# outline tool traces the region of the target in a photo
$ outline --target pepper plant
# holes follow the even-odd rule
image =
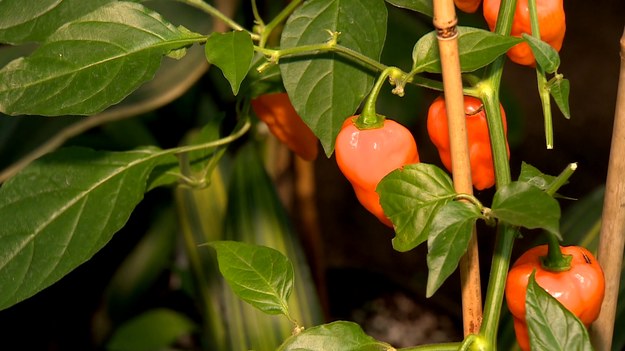
[[[184,60],[189,47],[203,47],[206,61],[222,72],[236,101],[236,114],[226,116],[220,128],[208,124],[201,137],[189,139],[180,147],[162,148],[151,145],[122,152],[69,147],[52,151],[25,166],[3,183],[0,195],[0,309],[6,309],[49,287],[101,250],[124,225],[147,191],[161,187],[201,189],[215,187],[220,160],[258,127],[253,111],[280,140],[307,159],[315,158],[318,141],[327,157],[337,156],[341,170],[351,182],[360,203],[396,232],[389,244],[402,253],[427,244],[427,297],[434,295],[456,269],[469,244],[475,223],[481,221],[497,229],[481,323],[461,341],[430,345],[416,345],[401,350],[495,350],[514,243],[524,229],[542,230],[549,239],[550,262],[525,277],[526,297],[516,302],[526,314],[514,317],[524,322],[534,349],[551,350],[592,349],[584,323],[541,286],[540,269],[551,270],[554,261],[563,275],[574,265],[560,251],[560,206],[555,196],[576,169],[575,162],[565,166],[560,176],[545,175],[525,162],[518,178],[511,175],[505,121],[500,103],[501,81],[507,56],[525,47],[523,64],[535,65],[539,94],[543,103],[547,148],[552,148],[551,101],[569,118],[569,83],[557,69],[564,27],[548,27],[560,43],[555,48],[542,38],[544,11],[561,11],[562,0],[489,0],[483,4],[490,29],[459,25],[452,30],[458,35],[460,66],[464,79],[463,93],[485,113],[480,140],[474,143],[482,159],[471,157],[472,165],[487,168],[474,174],[480,189],[496,186],[490,205],[471,194],[457,193],[449,174],[434,164],[439,161],[420,159],[409,131],[375,108],[380,91],[387,88],[400,97],[410,88],[443,92],[436,30],[414,39],[411,67],[391,67],[380,60],[387,33],[387,6],[394,6],[432,18],[432,1],[374,0],[291,0],[268,21],[259,14],[257,0],[250,1],[255,26],[247,27],[203,0],[177,0],[207,17],[223,21],[229,28],[223,32],[200,32],[172,24],[177,18],[167,18],[140,1],[84,0],[35,1],[7,0],[0,2],[0,42],[31,50],[0,68],[0,111],[6,115],[91,116],[113,108],[154,77],[166,60]],[[198,251],[216,250],[219,270],[239,298],[265,313],[282,316],[293,332],[266,349],[291,350],[394,350],[393,346],[366,335],[356,323],[342,321],[309,326],[294,313],[289,297],[297,288],[299,270],[281,250],[234,240],[206,240]],[[518,31],[517,5],[529,9],[529,29]],[[234,167],[237,180],[252,176],[250,159]],[[480,1],[457,1],[459,8],[468,12],[480,8]],[[439,123],[431,133],[446,137],[445,123]],[[595,293],[593,303],[599,303],[603,293]],[[233,207],[245,215],[246,206]],[[436,118],[446,118],[444,108]],[[205,310],[213,313],[209,299]]]

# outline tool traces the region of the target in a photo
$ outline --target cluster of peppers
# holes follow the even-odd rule
[[[535,271],[536,282],[559,301],[588,327],[598,316],[603,298],[605,284],[602,270],[590,252],[582,247],[573,246],[563,247],[551,244],[533,248],[523,254],[511,267],[506,284],[506,301],[514,319],[514,325],[518,343],[524,351],[530,350],[529,336],[525,319],[525,300],[529,276]],[[360,203],[383,223],[392,228],[392,222],[385,216],[375,189],[382,178],[392,171],[405,165],[420,162],[417,145],[410,131],[399,123],[380,116],[380,121],[373,127],[363,122],[362,116],[356,115],[346,119],[336,139],[335,154],[338,166],[343,175],[349,180]],[[318,153],[317,139],[292,106],[286,93],[263,95],[252,100],[252,107],[259,119],[266,123],[272,133],[295,153],[306,160],[314,160]],[[486,116],[481,101],[475,97],[465,96],[464,101],[472,182],[477,190],[487,189],[495,185],[495,173]],[[557,50],[561,48],[565,30],[563,0],[536,0],[541,38]],[[428,135],[438,151],[442,164],[451,172],[451,154],[445,101],[441,96],[432,102],[428,111],[427,122]],[[518,0],[511,35],[520,37],[524,33],[531,33],[527,0]],[[522,65],[533,66],[536,61],[527,43],[521,43],[510,49],[507,54],[512,61]],[[495,26],[501,0],[483,0],[484,17],[492,31]],[[470,13],[477,11],[482,0],[454,0],[460,10]],[[551,266],[547,258],[554,255],[548,251],[557,251],[559,263]],[[507,134],[506,114],[500,105],[504,130]]]

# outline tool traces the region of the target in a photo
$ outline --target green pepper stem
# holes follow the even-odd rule
[[[559,243],[559,241],[556,236],[550,233],[547,233],[548,241],[547,243],[548,247],[548,252],[546,256],[540,257],[541,267],[546,270],[554,272],[560,272],[569,270],[571,266],[572,255],[564,255],[561,250]]]
[[[376,103],[380,91],[389,76],[393,77],[393,74],[397,74],[398,69],[394,67],[388,67],[382,71],[372,89],[371,92],[366,99],[362,112],[355,120],[355,124],[358,129],[371,129],[383,127],[385,117],[376,113]]]
[[[575,171],[577,168],[577,163],[570,163],[549,185],[549,187],[544,191],[551,196],[554,196],[559,189],[565,184]]]

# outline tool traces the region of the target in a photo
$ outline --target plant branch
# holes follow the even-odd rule
[[[249,31],[227,16],[220,11],[216,8],[207,3],[202,0],[175,0],[180,2],[199,9],[212,16],[222,21],[232,29],[240,31],[244,31],[250,34],[254,40],[258,40],[259,36],[256,34]]]
[[[606,286],[605,296],[599,317],[591,329],[591,335],[593,343],[597,351],[606,351],[611,350],[614,330],[614,323],[618,298],[620,279],[620,272],[623,261],[623,254],[625,243],[625,214],[622,205],[625,194],[625,159],[623,155],[625,151],[625,30],[620,40],[620,52],[621,62],[614,123],[606,184],[606,189],[603,206],[602,221],[597,258],[604,271]]]
[[[292,0],[276,17],[267,24],[262,27],[262,30],[260,35],[259,44],[260,47],[265,47],[268,38],[276,27],[287,19],[290,14],[301,4],[303,0]]]

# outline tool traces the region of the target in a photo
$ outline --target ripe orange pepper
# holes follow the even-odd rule
[[[262,95],[256,98],[252,99],[251,104],[254,111],[258,118],[266,124],[273,135],[291,150],[304,159],[310,161],[314,160],[318,154],[318,145],[317,138],[311,130],[297,113],[291,103],[286,93],[274,93]]]
[[[580,319],[587,327],[598,317],[603,299],[605,287],[604,274],[596,259],[587,249],[577,246],[559,247],[564,255],[571,255],[570,269],[558,272],[550,271],[541,264],[541,257],[547,256],[548,248],[547,244],[530,249],[520,256],[509,271],[505,289],[506,301],[514,320],[514,327],[518,343],[524,351],[530,351],[528,331],[526,323],[526,309],[525,305],[527,286],[529,277],[534,270],[536,283],[558,300],[565,307]]]
[[[473,185],[477,190],[481,190],[492,187],[495,183],[495,174],[490,139],[486,117],[481,100],[468,96],[464,96],[464,102],[466,118],[467,138],[470,160],[472,181]],[[448,124],[445,102],[444,98],[440,95],[431,105],[428,111],[427,126],[428,134],[431,140],[437,149],[442,162],[448,171],[452,172],[452,166]],[[505,132],[507,132],[507,126],[504,108],[500,106],[503,123]]]
[[[476,12],[482,0],[454,0],[455,6],[462,11],[466,13],[472,13]]]
[[[335,151],[336,159],[339,168],[344,175],[351,183],[359,201],[364,207],[386,225],[392,227],[392,222],[385,216],[379,201],[379,196],[375,190],[380,180],[390,172],[405,165],[419,162],[419,157],[416,142],[408,129],[394,121],[385,118],[383,127],[370,129],[358,129],[355,123],[356,116],[352,116],[345,121],[336,139]]]
[[[536,0],[538,19],[541,39],[549,44],[557,51],[561,49],[566,30],[565,13],[563,5],[563,0]],[[515,13],[511,31],[512,36],[520,37],[524,33],[531,34],[531,30],[530,17],[528,5],[528,0],[517,0]],[[508,56],[512,61],[522,65],[535,66],[535,59],[528,44],[526,43],[520,43],[511,48],[508,52]],[[483,11],[484,17],[491,31],[495,28],[496,23],[500,6],[501,0],[484,0],[483,5]]]

